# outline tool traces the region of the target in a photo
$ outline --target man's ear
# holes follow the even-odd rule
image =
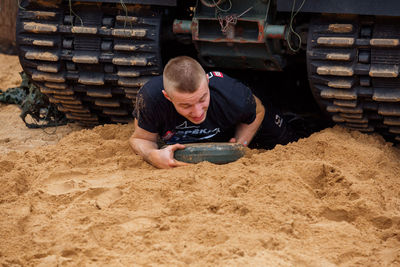
[[[162,92],[165,98],[172,102],[171,98],[170,98],[165,90],[162,90]]]
[[[209,85],[209,77],[207,73],[206,76],[207,82]]]

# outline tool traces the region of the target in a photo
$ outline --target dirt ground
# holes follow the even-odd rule
[[[132,153],[127,141],[133,130],[133,125],[107,125],[88,130],[75,125],[60,126],[54,134],[26,129],[19,117],[18,107],[11,105],[0,105],[0,112],[0,241],[0,263],[4,266],[147,266],[165,265],[186,266],[400,266],[400,150],[385,142],[380,136],[363,134],[336,127],[324,130],[300,141],[268,151],[253,151],[238,161],[225,165],[204,163],[168,170],[157,170]],[[18,84],[19,70],[16,57],[0,56],[0,89]]]

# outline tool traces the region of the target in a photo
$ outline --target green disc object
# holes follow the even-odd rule
[[[245,148],[243,145],[235,143],[193,143],[191,144],[185,144],[185,149],[175,151],[174,156],[175,159],[181,161],[189,163],[198,163],[204,161],[206,161],[217,164],[223,164],[235,161],[242,157],[245,153]]]

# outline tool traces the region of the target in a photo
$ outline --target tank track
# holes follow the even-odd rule
[[[17,41],[21,65],[25,71],[39,88],[41,92],[47,95],[51,103],[56,104],[58,109],[66,114],[67,118],[86,125],[94,125],[102,123],[128,123],[131,119],[137,92],[144,83],[153,76],[160,74],[162,65],[159,44],[161,17],[148,7],[143,7],[144,11],[133,9],[128,14],[116,4],[87,3],[75,4],[70,11],[67,1],[42,6],[29,0],[27,5],[19,11],[17,25]]]
[[[307,48],[307,58],[309,78],[312,91],[317,101],[332,117],[333,121],[348,128],[366,132],[377,132],[381,134],[388,140],[394,142],[400,142],[400,82],[399,75],[400,53],[400,35],[399,20],[386,20],[373,17],[355,17],[344,19],[338,23],[338,18],[322,17],[311,23],[309,32]]]

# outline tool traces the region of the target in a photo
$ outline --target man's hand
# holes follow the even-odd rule
[[[130,137],[129,142],[134,152],[144,158],[144,160],[158,168],[168,168],[181,166],[188,164],[174,159],[174,152],[179,149],[183,149],[186,147],[184,145],[178,144],[168,146],[162,149],[158,149],[157,142],[158,134],[149,132],[139,127],[136,118],[134,122],[135,130],[132,136]]]
[[[238,142],[236,138],[234,138],[234,137],[230,139],[229,142],[232,143],[238,143],[240,142]],[[243,146],[247,146],[248,144],[248,142],[246,141],[241,142],[243,143],[239,143],[243,145]]]
[[[162,149],[153,150],[153,151],[149,153],[148,159],[150,163],[154,166],[158,168],[169,168],[183,166],[188,165],[188,163],[183,162],[175,160],[174,157],[174,152],[177,150],[186,148],[185,147],[185,146],[181,144],[173,144],[175,145],[170,145]]]

